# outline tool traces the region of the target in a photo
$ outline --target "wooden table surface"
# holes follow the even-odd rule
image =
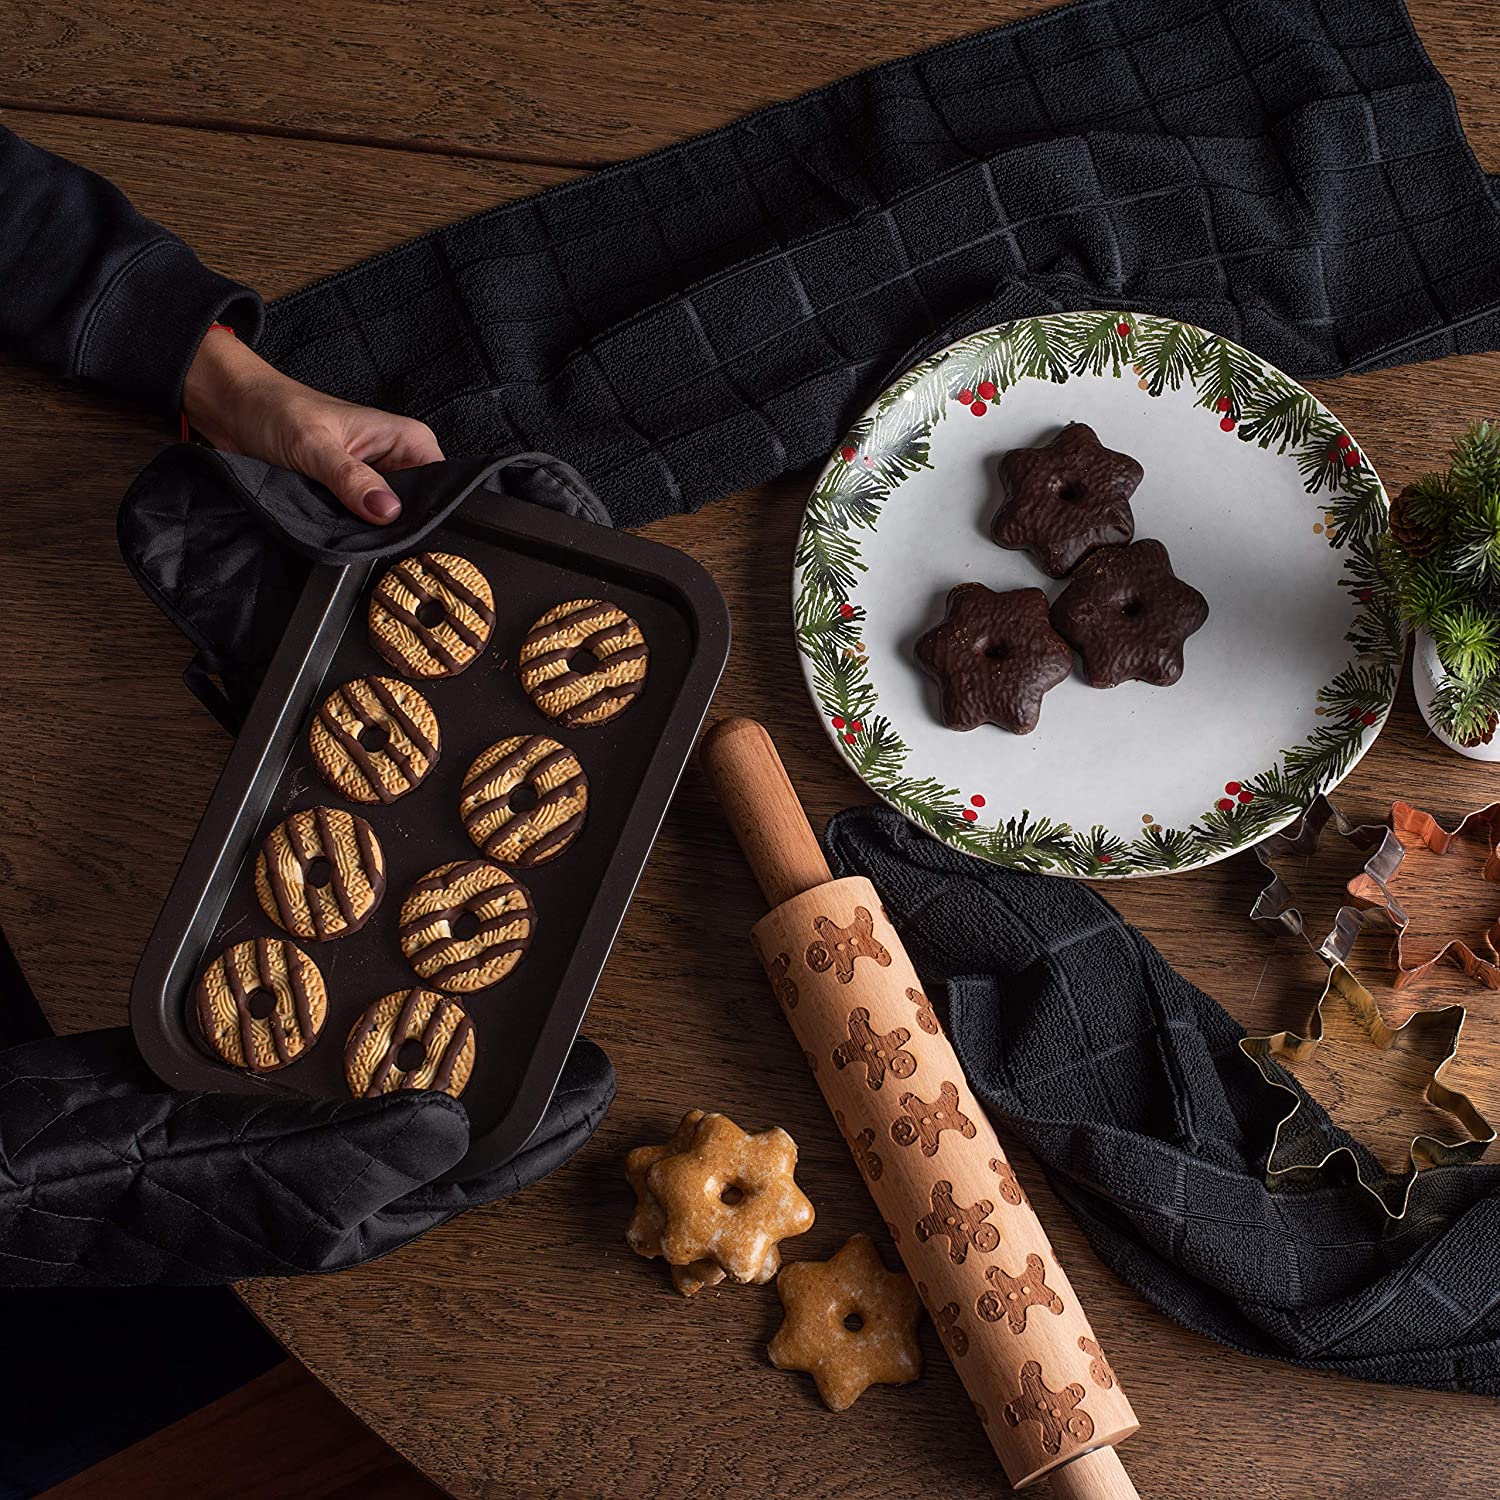
[[[619,1100],[596,1138],[563,1170],[509,1202],[469,1214],[389,1258],[336,1277],[245,1284],[242,1295],[292,1351],[395,1447],[456,1495],[982,1495],[1002,1488],[998,1468],[930,1329],[921,1384],[873,1393],[842,1417],[824,1412],[805,1379],[772,1370],[763,1350],[779,1314],[771,1288],[736,1289],[685,1302],[622,1242],[631,1201],[619,1168],[628,1145],[660,1137],[693,1104],[793,1131],[819,1222],[793,1254],[822,1257],[854,1230],[883,1231],[766,990],[745,937],[762,908],[696,769],[684,779],[586,1023],[619,1069]],[[0,116],[12,128],[106,173],[219,267],[275,295],[432,226],[702,129],[865,65],[1043,5],[1004,0],[978,10],[937,0],[874,0],[834,7],[793,0],[509,0],[238,0],[24,0],[7,15]],[[176,681],[185,645],[136,589],[117,557],[112,526],[117,497],[165,436],[137,413],[8,364],[0,372],[0,593],[7,605],[0,687],[0,918],[53,1021],[64,1030],[121,1023],[134,963],[227,751],[227,740]],[[1500,1432],[1489,1401],[1359,1384],[1243,1357],[1182,1331],[1105,1273],[1028,1160],[1021,1172],[1134,1400],[1144,1428],[1123,1452],[1143,1495],[1166,1497],[1490,1496]],[[729,596],[738,634],[716,711],[753,713],[770,724],[815,819],[862,797],[809,713],[793,654],[785,590],[805,474],[650,529],[704,562]],[[1308,972],[1294,951],[1244,920],[1259,874],[1248,855],[1205,872],[1112,887],[1112,898],[1179,967],[1254,1029],[1294,1023],[1306,1013]],[[1437,460],[1462,423],[1494,412],[1500,355],[1327,382],[1319,387],[1394,488]],[[1425,735],[1406,690],[1389,727],[1342,793],[1353,814],[1375,818],[1400,794],[1452,814],[1496,795],[1495,773],[1452,756]],[[1500,38],[1485,0],[1413,0],[1418,28],[1454,86],[1480,160],[1500,171]],[[1500,999],[1452,975],[1416,1000],[1472,1003],[1458,1081],[1500,1117]],[[1334,1054],[1319,1080],[1344,1120],[1386,1146],[1423,1120]],[[1379,991],[1393,1020],[1414,1002]]]

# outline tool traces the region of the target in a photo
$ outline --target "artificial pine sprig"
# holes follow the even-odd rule
[[[1437,724],[1459,744],[1474,744],[1494,734],[1500,710],[1500,426],[1486,421],[1473,424],[1454,444],[1449,470],[1425,476],[1402,493],[1393,505],[1391,530],[1379,543],[1378,557],[1405,621],[1430,633],[1448,679],[1438,687],[1432,707]]]

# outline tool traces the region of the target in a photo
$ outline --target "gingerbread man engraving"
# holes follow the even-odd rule
[[[1012,1167],[1007,1161],[997,1158],[990,1160],[989,1166],[999,1179],[998,1190],[1002,1199],[1011,1206],[1019,1206],[1027,1201],[1026,1196]]]
[[[961,1310],[958,1303],[950,1301],[940,1308],[930,1310],[941,1341],[954,1359],[960,1358],[969,1351],[969,1337],[959,1321]],[[928,1290],[925,1282],[918,1282],[918,1290],[924,1301],[928,1301]]]
[[[985,1292],[976,1300],[976,1311],[981,1318],[992,1323],[1007,1321],[1011,1331],[1018,1335],[1024,1331],[1029,1309],[1033,1306],[1042,1307],[1056,1315],[1061,1315],[1064,1309],[1061,1299],[1045,1282],[1045,1266],[1039,1254],[1030,1253],[1021,1277],[1012,1277],[1001,1268],[993,1266],[986,1268],[985,1276],[997,1290]]]
[[[1081,1335],[1077,1340],[1079,1349],[1090,1358],[1089,1372],[1091,1379],[1103,1389],[1112,1389],[1117,1382],[1112,1368],[1096,1340]]]
[[[1000,1243],[1000,1233],[996,1226],[985,1221],[995,1208],[991,1201],[982,1199],[967,1208],[954,1201],[952,1182],[941,1180],[935,1183],[931,1191],[932,1211],[922,1217],[914,1227],[920,1243],[940,1235],[948,1238],[950,1259],[956,1264],[963,1264],[971,1247],[983,1253],[994,1251]]]
[[[1086,1443],[1092,1438],[1094,1430],[1092,1418],[1078,1406],[1086,1393],[1082,1384],[1070,1383],[1060,1391],[1053,1391],[1045,1384],[1041,1365],[1036,1360],[1028,1360],[1019,1371],[1020,1393],[1003,1408],[1003,1418],[1010,1427],[1018,1427],[1025,1421],[1036,1421],[1040,1427],[1042,1448],[1050,1455],[1056,1456],[1066,1444],[1070,1446]]]
[[[897,1028],[888,1033],[879,1033],[871,1027],[869,1010],[863,1007],[855,1007],[848,1016],[848,1038],[837,1046],[832,1055],[835,1066],[841,1071],[848,1065],[859,1063],[866,1067],[866,1085],[874,1092],[882,1087],[887,1071],[900,1080],[908,1078],[916,1071],[917,1059],[902,1045],[910,1039],[910,1032],[904,1028]]]
[[[905,991],[907,997],[916,1007],[915,1022],[923,1032],[935,1036],[940,1034],[941,1027],[936,1014],[928,997],[920,990],[908,987]]]
[[[944,1130],[955,1129],[966,1139],[974,1139],[977,1127],[958,1109],[959,1097],[957,1086],[945,1080],[941,1085],[938,1099],[929,1103],[913,1092],[903,1092],[899,1098],[900,1106],[906,1113],[891,1124],[890,1133],[896,1144],[906,1148],[920,1142],[922,1153],[930,1158],[938,1153],[940,1135]]]
[[[776,999],[788,1011],[795,1009],[800,999],[797,983],[789,977],[791,959],[789,954],[782,951],[765,963]]]
[[[843,1112],[835,1110],[835,1118],[840,1131],[844,1135],[860,1171],[870,1182],[879,1181],[883,1171],[881,1156],[872,1149],[875,1139],[874,1129],[866,1128],[853,1135],[849,1133]]]
[[[808,967],[819,974],[834,969],[836,981],[847,985],[853,979],[856,961],[861,957],[872,959],[879,967],[888,967],[892,961],[889,952],[874,936],[872,914],[864,906],[855,906],[853,923],[846,927],[841,927],[825,916],[815,917],[812,924],[818,939],[807,947],[805,958]]]

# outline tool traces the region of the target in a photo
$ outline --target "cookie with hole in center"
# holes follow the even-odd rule
[[[1006,549],[1031,551],[1044,571],[1053,578],[1065,577],[1091,550],[1104,545],[1129,543],[1135,533],[1131,498],[1144,476],[1144,469],[1133,457],[1105,448],[1089,425],[1074,422],[1066,426],[1048,445],[1012,450],[1001,459],[1000,470],[1008,498],[991,525],[992,540]]]
[[[846,1410],[872,1384],[907,1384],[921,1375],[921,1352],[917,1334],[923,1304],[907,1273],[887,1270],[871,1238],[857,1233],[827,1262],[799,1261],[783,1267],[776,1284],[786,1316],[769,1347],[769,1357],[776,1368],[810,1373],[826,1406],[835,1411]]]
[[[440,740],[437,718],[426,699],[411,685],[392,678],[373,675],[352,680],[331,692],[317,710],[309,730],[309,746],[316,768],[327,783],[352,801],[391,803],[419,785],[438,760]]]
[[[369,1006],[352,1028],[345,1046],[345,1072],[348,1085],[355,1097],[371,1098],[400,1090],[441,1091],[455,1097],[461,1094],[471,1075],[476,1051],[473,1023],[460,1004],[451,998],[420,986],[386,995]]]
[[[588,802],[588,779],[575,755],[559,743],[542,735],[510,737],[487,748],[473,761],[466,775],[460,798],[460,818],[473,843],[491,858],[505,865],[524,868],[541,864],[564,852],[584,826]]]
[[[343,810],[321,806],[294,812],[268,834],[256,858],[254,881],[259,902],[268,916],[292,936],[330,941],[358,931],[370,918],[385,892],[384,852],[366,820]]]
[[[942,720],[948,728],[967,731],[989,722],[1017,734],[1028,734],[1038,726],[1043,695],[1071,675],[1073,651],[1049,622],[1047,597],[1038,587],[998,593],[979,583],[965,583],[950,590],[945,620],[919,638],[914,649],[918,662],[940,683]]]
[[[449,677],[463,672],[486,647],[494,625],[493,595],[487,579],[473,563],[461,556],[439,552],[423,552],[397,561],[381,576],[371,595],[368,614],[369,639],[376,651],[402,675],[413,678]]]
[[[1079,651],[1086,680],[1094,687],[1108,688],[1133,679],[1162,687],[1174,685],[1183,673],[1185,640],[1204,625],[1210,608],[1203,595],[1175,575],[1165,545],[1149,538],[1124,546],[1102,548],[1085,560],[1051,608],[1051,621],[1057,631]]]
[[[645,686],[650,653],[637,623],[619,607],[605,600],[581,599],[561,603],[543,615],[529,630],[519,650],[518,673],[523,689],[543,714],[573,729],[605,723],[630,706]]]
[[[286,939],[258,938],[233,945],[206,966],[195,992],[195,1007],[200,1033],[218,1056],[231,1066],[259,1074],[283,1068],[310,1049],[319,1036],[328,1010],[325,984],[315,962]]]
[[[416,973],[429,984],[446,991],[466,993],[496,985],[519,964],[531,942],[536,914],[526,888],[497,864],[475,859],[450,863],[425,874],[409,890],[401,908],[397,941]]]

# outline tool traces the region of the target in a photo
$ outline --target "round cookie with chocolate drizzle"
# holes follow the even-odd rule
[[[355,1097],[371,1098],[400,1090],[441,1091],[455,1097],[462,1093],[472,1072],[476,1050],[473,1023],[457,1001],[433,990],[415,987],[386,995],[366,1009],[349,1034],[345,1050],[345,1079]]]
[[[328,784],[352,801],[392,803],[421,783],[439,757],[440,735],[436,716],[424,696],[409,684],[388,677],[367,676],[349,682],[329,693],[315,714],[309,733],[310,752],[320,774]]]
[[[492,859],[502,864],[524,868],[541,864],[564,852],[583,827],[588,801],[588,781],[577,758],[561,744],[543,735],[510,737],[489,747],[474,760],[466,775],[460,800],[460,818],[473,843]]]
[[[424,552],[399,560],[381,576],[370,598],[368,621],[371,643],[384,659],[405,676],[413,678],[450,677],[463,672],[486,646],[494,625],[493,595],[487,579],[473,563],[456,555],[439,552]]]
[[[581,599],[559,604],[542,616],[531,628],[520,647],[517,667],[523,689],[542,713],[573,729],[605,723],[627,708],[644,689],[650,653],[637,623],[616,605],[602,600]]]
[[[465,993],[490,987],[506,977],[519,964],[531,941],[536,915],[527,889],[496,864],[477,859],[449,863],[426,874],[411,887],[401,908],[398,938],[403,953],[421,978],[441,990]]]
[[[385,891],[384,855],[372,830],[362,818],[342,810],[318,806],[291,814],[267,836],[255,861],[255,887],[261,906],[269,917],[293,936],[321,940],[338,938],[359,930],[370,918]]]
[[[259,1074],[285,1067],[310,1049],[320,1034],[328,1010],[324,981],[315,963],[289,940],[260,938],[236,944],[219,955],[204,970],[194,994],[199,1033],[218,1056],[231,1066]]]

